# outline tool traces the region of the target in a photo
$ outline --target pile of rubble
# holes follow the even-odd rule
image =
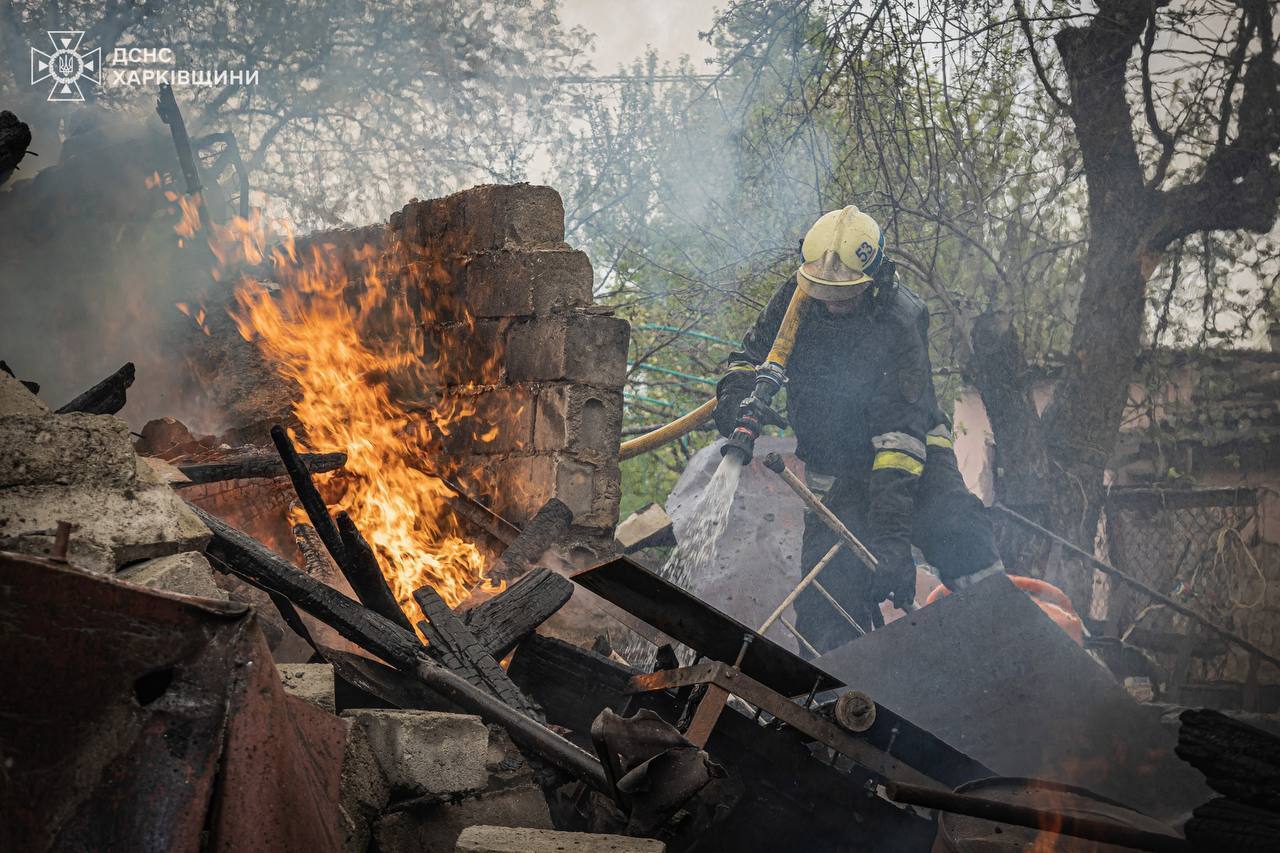
[[[1176,759],[1174,738],[1003,576],[991,577],[812,662],[804,659],[611,548],[618,496],[617,454],[626,325],[589,307],[589,265],[563,244],[563,208],[549,189],[489,187],[411,206],[359,238],[412,240],[444,260],[436,274],[476,309],[464,345],[487,350],[485,381],[465,390],[515,427],[500,443],[450,444],[447,450],[486,473],[483,501],[449,478],[446,508],[491,551],[487,575],[503,581],[451,607],[431,584],[419,585],[406,607],[391,592],[384,560],[345,511],[332,515],[315,475],[350,464],[343,452],[299,453],[279,413],[258,411],[220,438],[194,436],[172,419],[149,422],[135,443],[118,413],[134,374],[131,364],[54,413],[22,382],[0,371],[0,623],[6,626],[3,750],[6,820],[0,822],[0,849],[276,849],[381,853],[806,849],[912,851],[990,843],[1029,846],[1061,834],[1140,849],[1190,851],[1239,830],[1238,813],[1274,805],[1271,787],[1239,792],[1240,767],[1221,760],[1218,741],[1268,743],[1263,734],[1200,724],[1195,765],[1230,790],[1189,843],[1170,826],[1209,796],[1200,776]],[[655,666],[643,673],[615,654],[607,637],[576,644],[554,625],[569,606],[653,647]],[[660,517],[624,533],[623,550],[664,541]],[[250,528],[266,514],[289,535],[279,540]],[[1273,827],[1253,819],[1250,843],[1274,840]],[[458,335],[460,325],[440,316],[433,335]],[[237,373],[224,393],[248,392]]]

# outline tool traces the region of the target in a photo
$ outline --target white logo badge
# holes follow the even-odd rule
[[[101,84],[101,57],[99,48],[82,53],[79,48],[84,31],[47,31],[55,50],[50,54],[31,47],[31,85],[52,79],[52,87],[47,100],[51,102],[83,102],[84,98],[79,82],[82,78],[97,85]]]

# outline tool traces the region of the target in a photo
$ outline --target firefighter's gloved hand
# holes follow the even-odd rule
[[[738,420],[742,403],[753,392],[755,384],[755,367],[747,364],[732,365],[717,385],[717,403],[713,417],[719,433],[728,438],[733,432]]]
[[[905,554],[892,554],[881,557],[873,578],[871,592],[873,606],[878,606],[881,601],[891,600],[895,607],[906,611],[914,600],[916,591],[916,565],[909,552]]]

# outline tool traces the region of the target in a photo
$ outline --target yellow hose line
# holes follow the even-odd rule
[[[620,449],[620,459],[625,460],[650,451],[687,434],[703,424],[712,417],[718,400],[713,398],[677,419],[659,428],[622,443]]]
[[[620,460],[625,460],[658,448],[687,434],[700,426],[712,417],[717,403],[716,398],[712,398],[694,410],[655,430],[624,442],[620,445]],[[794,347],[797,333],[809,298],[798,286],[789,303],[770,352],[766,360],[785,367]]]
[[[772,362],[781,367],[785,367],[793,350],[798,332],[808,300],[806,293],[797,287],[789,303],[776,335],[770,352],[766,358],[766,362]]]

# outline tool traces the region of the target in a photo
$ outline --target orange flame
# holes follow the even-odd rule
[[[370,243],[352,246],[312,242],[302,247],[290,237],[268,250],[269,225],[256,213],[251,218],[209,227],[209,245],[224,272],[270,260],[272,282],[240,277],[231,314],[242,336],[255,344],[277,372],[297,386],[299,393],[293,412],[301,426],[301,444],[317,451],[346,451],[346,469],[329,477],[322,487],[334,511],[346,510],[377,554],[392,591],[414,623],[421,617],[411,592],[429,583],[451,607],[462,601],[483,578],[484,557],[457,524],[449,504],[451,492],[440,478],[459,474],[443,453],[444,438],[453,434],[481,445],[497,437],[497,425],[477,422],[473,397],[458,391],[458,369],[471,370],[475,365],[449,365],[450,353],[430,336],[441,324],[470,330],[474,324],[468,312],[447,294],[448,274],[417,251],[382,236]],[[199,213],[187,198],[179,197],[182,219],[177,232],[187,240],[195,235]],[[453,377],[454,393],[445,393],[445,375]],[[484,364],[491,366],[501,355],[490,351]]]

